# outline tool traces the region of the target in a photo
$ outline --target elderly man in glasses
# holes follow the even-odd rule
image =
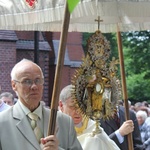
[[[0,128],[3,130],[0,130],[0,150],[41,150],[39,149],[46,150],[82,150],[81,146],[76,137],[76,133],[74,129],[73,123],[70,117],[67,116],[60,113],[57,114],[57,122],[56,120],[57,130],[54,135],[47,136],[49,118],[50,110],[42,106],[40,102],[42,98],[43,91],[44,77],[41,69],[38,65],[28,60],[24,59],[16,64],[12,70],[11,75],[11,81],[13,90],[15,91],[18,97],[18,101],[14,106],[4,112],[0,113]]]

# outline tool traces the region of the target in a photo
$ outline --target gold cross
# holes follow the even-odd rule
[[[100,16],[97,17],[99,18],[94,20],[97,22],[98,22],[98,31],[100,27],[100,22],[104,21],[102,20],[100,20]]]

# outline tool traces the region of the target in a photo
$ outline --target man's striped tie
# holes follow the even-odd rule
[[[39,143],[40,143],[40,140],[43,136],[41,129],[38,127],[37,123],[38,117],[39,116],[35,114],[35,113],[29,113],[28,116],[31,120],[31,126]]]

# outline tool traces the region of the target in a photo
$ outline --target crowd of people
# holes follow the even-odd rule
[[[150,108],[149,104],[145,101],[141,102],[138,102],[133,105],[130,105],[130,109],[132,109],[136,115],[138,123],[138,124],[140,131],[143,144],[145,148],[145,150],[150,150]]]
[[[129,100],[129,108],[130,120],[125,120],[125,110],[124,106],[123,101],[119,102],[115,116],[112,116],[109,120],[105,120],[101,119],[99,128],[101,132],[93,136],[92,132],[95,127],[95,121],[89,118],[84,116],[79,108],[75,104],[71,94],[72,85],[65,86],[60,93],[56,123],[56,132],[52,135],[47,135],[49,121],[49,117],[51,110],[44,105],[41,101],[42,99],[44,80],[43,72],[39,66],[31,61],[26,59],[23,59],[14,66],[11,72],[11,79],[12,87],[18,98],[16,102],[13,96],[10,92],[5,92],[0,94],[0,127],[4,129],[0,131],[0,150],[6,150],[11,149],[20,150],[20,149],[24,150],[28,149],[29,150],[75,150],[100,150],[98,149],[105,150],[105,149],[112,150],[128,150],[129,144],[128,146],[127,135],[132,134],[134,150],[150,150],[150,108],[148,102],[139,102],[133,105],[132,106]],[[30,117],[30,113],[31,114],[37,117]],[[40,138],[36,131],[40,132]]]
[[[143,146],[144,149],[146,150],[150,150],[150,106],[148,102],[147,101],[137,102],[134,104],[132,104],[130,100],[128,100],[129,108],[133,113],[134,111],[134,113],[136,117],[138,126],[140,133]],[[122,100],[120,100],[119,103],[119,105],[123,106],[124,104]]]

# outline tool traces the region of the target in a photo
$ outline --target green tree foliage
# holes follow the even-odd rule
[[[86,55],[87,47],[87,42],[88,38],[94,33],[90,33],[86,32],[87,33],[83,33],[83,35],[82,40],[83,38],[82,42],[82,46],[85,53]]]
[[[150,37],[150,31],[141,31],[139,32],[131,32],[123,33],[123,41],[124,57],[126,73],[127,78],[127,82],[128,96],[136,101],[150,100],[150,94],[149,89],[150,91],[150,84],[149,86],[150,80]]]
[[[144,80],[145,72],[144,72],[140,74],[134,74],[127,77],[127,81],[128,93],[129,99],[131,99],[135,102],[136,102],[147,100],[148,102],[150,94],[149,93],[150,86],[149,82],[146,82],[149,80]]]
[[[132,32],[124,33],[123,36],[123,46],[124,46],[126,50],[125,53],[129,60],[128,59],[128,64],[129,70],[132,70],[132,72],[128,72],[129,74],[131,73],[135,74],[142,73],[142,72],[150,69],[150,41],[150,32],[148,31],[143,31],[139,32]]]

